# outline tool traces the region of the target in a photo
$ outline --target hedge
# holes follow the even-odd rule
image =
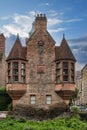
[[[5,111],[9,109],[9,105],[11,104],[11,99],[8,94],[7,95],[6,88],[4,87],[0,87],[0,111]]]

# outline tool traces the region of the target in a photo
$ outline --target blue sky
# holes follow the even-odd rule
[[[30,31],[32,26],[32,22],[33,22],[35,18],[35,14],[42,13],[42,14],[46,14],[48,21],[48,30],[56,42],[56,45],[60,45],[62,38],[64,32],[66,39],[74,54],[77,60],[77,70],[80,70],[87,62],[87,0],[0,0],[0,33],[4,33],[4,34],[6,37],[6,55],[7,55],[13,45],[15,40],[15,36],[19,33],[19,35],[23,44],[24,44],[24,40],[27,36],[28,38],[28,34]]]

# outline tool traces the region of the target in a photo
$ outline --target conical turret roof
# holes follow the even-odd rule
[[[55,50],[56,60],[71,60],[76,61],[76,60],[69,46],[68,45],[68,44],[64,36],[63,37],[63,38],[60,46],[56,46]]]
[[[22,47],[19,37],[17,35],[17,38],[12,49],[11,50],[11,51],[7,59],[8,60],[20,60],[18,59],[22,60],[26,60],[26,47]]]

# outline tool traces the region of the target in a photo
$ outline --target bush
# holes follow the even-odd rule
[[[75,106],[71,108],[71,111],[75,113],[79,113],[80,109],[77,107]]]
[[[11,98],[9,96],[6,91],[6,88],[4,87],[0,87],[0,111],[8,110],[8,106],[11,102]]]

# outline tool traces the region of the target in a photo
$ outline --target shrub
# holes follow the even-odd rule
[[[11,102],[11,99],[8,94],[7,95],[6,88],[4,87],[0,87],[0,111],[8,110],[8,104],[12,103]]]
[[[71,108],[71,111],[75,113],[79,113],[80,109],[77,107],[75,106]]]

